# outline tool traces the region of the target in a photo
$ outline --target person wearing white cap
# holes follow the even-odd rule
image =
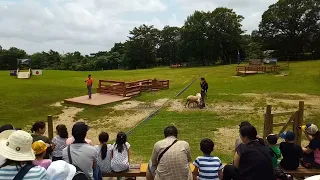
[[[24,180],[46,180],[48,179],[45,168],[40,167],[36,166],[36,167],[32,165],[32,161],[35,160],[35,155],[31,147],[33,139],[29,133],[20,130],[16,131],[8,130],[0,133],[0,155],[6,158],[6,162],[0,167],[0,179],[3,180],[23,179]]]
[[[307,138],[310,142],[308,146],[302,148],[304,154],[303,155],[303,160],[301,164],[305,167],[308,168],[320,168],[320,133],[316,125],[312,124],[307,124],[303,126],[301,126],[301,129],[305,134]]]
[[[50,180],[72,180],[74,176],[76,173],[76,167],[62,160],[58,160],[51,163],[47,170],[47,175],[49,179]]]

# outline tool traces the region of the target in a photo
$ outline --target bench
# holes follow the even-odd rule
[[[149,164],[144,163],[142,164],[134,164],[130,165],[130,170],[125,172],[116,173],[114,172],[108,173],[104,173],[103,172],[102,177],[127,177],[132,179],[136,179],[136,177],[146,177],[146,173],[148,165]]]
[[[126,177],[134,179],[136,179],[136,177],[146,177],[146,173],[148,168],[148,164],[147,163],[144,163],[140,164],[134,164],[130,165],[130,170],[125,172],[117,173],[113,172],[109,173],[104,173],[103,172],[102,177]],[[190,164],[190,168],[193,173],[194,168],[195,168],[193,164],[191,162]]]
[[[320,169],[307,169],[301,166],[299,166],[297,170],[282,170],[286,173],[298,178],[302,178],[311,176],[318,175],[320,174]]]

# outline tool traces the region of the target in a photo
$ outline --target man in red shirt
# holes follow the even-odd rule
[[[91,76],[89,73],[87,80],[85,81],[87,84],[88,94],[90,100],[91,98],[92,93],[92,89],[93,79],[91,77]]]

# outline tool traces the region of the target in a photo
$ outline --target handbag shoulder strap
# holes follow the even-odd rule
[[[273,153],[277,159],[280,158],[272,149],[272,148],[269,147],[270,149]]]
[[[14,178],[13,180],[22,180],[29,171],[30,169],[34,167],[34,165],[28,164],[27,164],[23,167],[22,167]]]
[[[72,160],[71,155],[70,145],[69,144],[67,151],[68,149],[68,154],[69,164],[73,164]]]
[[[175,140],[174,142],[163,151],[161,152],[158,158],[158,161],[159,163],[162,157],[165,153],[167,151],[179,140]]]

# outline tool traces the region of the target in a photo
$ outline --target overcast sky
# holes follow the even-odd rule
[[[257,28],[262,14],[269,6],[278,0],[0,0],[0,44],[3,48],[16,47],[23,49],[30,53],[52,49],[61,52],[68,52],[79,51],[86,54],[103,50],[109,50],[115,42],[126,41],[129,30],[144,23],[160,29],[165,25],[176,26],[182,26],[187,16],[191,14],[196,10],[213,10],[220,6],[231,8],[237,13],[244,16],[243,29],[249,32]]]

